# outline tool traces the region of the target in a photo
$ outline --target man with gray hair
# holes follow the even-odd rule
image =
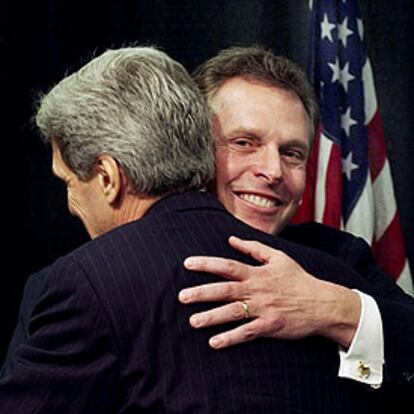
[[[126,410],[134,405],[135,394],[140,387],[141,406],[151,405],[151,392],[145,389],[145,381],[131,390],[127,384],[137,382],[141,369],[130,360],[146,360],[149,350],[157,340],[155,335],[140,343],[127,333],[134,329],[139,337],[147,324],[158,326],[167,321],[166,314],[171,310],[167,305],[164,310],[157,309],[162,298],[156,298],[155,292],[163,290],[163,280],[176,275],[166,265],[172,261],[179,264],[182,257],[172,251],[168,258],[155,252],[163,250],[160,240],[167,244],[172,242],[168,235],[180,221],[175,215],[179,210],[183,217],[189,208],[196,208],[199,193],[190,192],[205,186],[213,176],[214,166],[208,109],[196,86],[183,67],[164,53],[153,48],[137,47],[108,51],[63,80],[42,98],[36,120],[46,143],[51,143],[53,157],[52,170],[67,186],[67,201],[70,212],[82,221],[93,242],[57,261],[43,272],[44,279],[28,319],[26,343],[21,344],[4,374],[0,387],[1,412],[111,412]],[[154,369],[170,359],[172,350],[167,344],[160,359],[153,360]],[[153,308],[151,313],[142,315],[138,308],[140,304]],[[161,383],[168,385],[165,376]]]

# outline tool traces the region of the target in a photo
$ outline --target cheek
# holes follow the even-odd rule
[[[215,166],[216,170],[215,175],[215,186],[216,194],[220,192],[226,184],[228,180],[229,173],[228,152],[222,149],[218,149],[215,153]]]
[[[76,216],[76,203],[70,190],[68,190],[67,193],[67,204],[69,212],[73,215]]]
[[[293,199],[297,202],[299,202],[303,196],[304,191],[305,189],[306,179],[306,175],[305,171],[301,170],[299,171],[294,171],[291,175],[290,173],[289,178],[287,181],[287,186],[291,194]]]
[[[247,168],[246,167],[246,158],[238,154],[225,149],[217,150],[215,155],[216,169],[216,176],[217,190],[219,191],[232,182],[239,178]]]
[[[69,212],[74,216],[79,217],[80,217],[80,206],[75,192],[71,191],[70,187],[69,189],[68,187],[67,194],[67,203]]]

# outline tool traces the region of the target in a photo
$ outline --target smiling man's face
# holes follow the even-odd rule
[[[305,187],[306,162],[309,153],[310,121],[302,103],[296,95],[289,91],[239,77],[228,79],[210,99],[215,114],[213,124],[216,147],[216,174],[215,191],[218,198],[233,215],[250,225],[267,233],[278,234],[288,222],[299,206]]]

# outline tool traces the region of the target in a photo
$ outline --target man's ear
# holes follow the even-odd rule
[[[110,156],[106,155],[101,155],[98,159],[96,166],[96,172],[98,176],[99,184],[102,192],[108,203],[112,205],[120,198],[122,189],[123,182],[122,177],[122,172],[116,160]]]

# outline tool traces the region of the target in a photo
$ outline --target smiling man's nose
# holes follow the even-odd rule
[[[259,176],[266,180],[267,182],[271,184],[281,179],[283,174],[281,158],[278,149],[274,148],[266,148],[259,154],[255,168],[255,175]]]

